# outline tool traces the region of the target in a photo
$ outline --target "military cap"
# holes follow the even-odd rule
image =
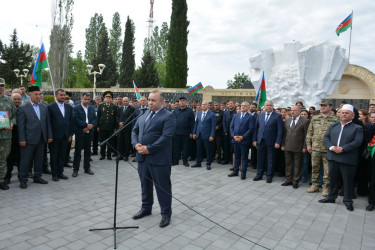
[[[178,98],[180,99],[178,100],[184,99],[185,100],[187,99],[183,96],[182,96]]]
[[[28,89],[29,92],[37,91],[41,91],[40,90],[39,86],[30,86]]]
[[[0,78],[0,86],[5,86],[5,80],[2,78]]]
[[[113,98],[113,92],[109,91],[107,91],[103,93],[103,97],[106,98],[104,97],[109,97]]]
[[[320,104],[327,105],[332,105],[332,99],[322,99],[320,103]]]

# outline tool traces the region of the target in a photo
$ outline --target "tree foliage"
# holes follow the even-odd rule
[[[88,28],[84,31],[86,31],[86,36],[85,55],[85,59],[88,64],[92,64],[96,57],[98,52],[99,34],[100,29],[101,29],[104,24],[103,17],[101,14],[95,13],[93,17],[90,19],[90,23]]]
[[[188,35],[188,28],[189,22],[187,19],[187,5],[186,0],[172,0],[172,10],[170,26],[169,34],[168,39],[168,44],[166,66],[166,87],[173,87],[182,88],[186,87],[187,83],[188,69],[187,61],[188,57],[187,53]]]
[[[54,82],[55,87],[59,88],[63,88],[68,82],[69,72],[69,66],[70,56],[73,50],[72,38],[71,34],[74,22],[72,13],[74,2],[73,0],[54,0],[53,4],[52,19],[52,28],[50,36],[50,40],[49,61],[50,69]]]
[[[250,76],[244,73],[238,73],[234,75],[234,80],[228,80],[227,83],[227,89],[239,89],[243,88],[244,84],[247,83],[251,82]]]
[[[122,55],[121,51],[122,41],[121,37],[122,33],[121,23],[120,14],[116,11],[113,16],[112,23],[112,27],[110,31],[110,36],[109,45],[112,57],[116,64],[117,73],[118,72],[119,72],[121,61],[121,55]]]
[[[33,69],[32,65],[33,61],[32,52],[31,46],[18,41],[17,32],[15,28],[13,32],[10,36],[10,44],[8,45],[4,44],[0,39],[0,77],[5,79],[6,84],[10,84],[12,89],[18,87],[20,84],[20,79],[15,76],[14,69],[19,69],[21,74],[23,74],[22,69],[28,69],[29,71],[27,78],[23,78],[23,85],[26,86],[26,82],[30,79],[30,75]]]
[[[155,65],[155,60],[150,50],[146,51],[145,51],[142,59],[141,66],[137,71],[137,74],[134,75],[135,80],[137,85],[137,87],[158,87],[159,83],[159,79],[157,71]]]
[[[93,87],[93,83],[88,79],[88,75],[86,69],[86,64],[84,60],[83,59],[82,52],[78,51],[75,58],[71,58],[69,63],[70,69],[69,71],[70,75],[69,80],[70,78],[69,83],[66,87],[73,88],[91,88]]]
[[[132,87],[132,82],[134,74],[135,69],[135,65],[134,42],[134,34],[135,30],[134,25],[132,21],[128,15],[127,20],[125,27],[125,32],[123,45],[122,50],[122,57],[120,70],[120,74],[119,83],[120,87]]]

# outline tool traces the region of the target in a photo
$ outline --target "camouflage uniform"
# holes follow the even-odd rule
[[[10,152],[11,148],[11,146],[12,130],[10,130],[4,128],[0,129],[0,182],[2,182],[4,177],[5,177],[7,170],[7,164],[6,160]],[[13,101],[10,97],[3,95],[0,99],[0,111],[8,111],[10,123],[15,124],[16,124],[17,109]]]
[[[312,160],[312,187],[306,191],[309,192],[319,192],[319,175],[322,162],[323,164],[324,171],[323,180],[323,194],[324,196],[328,195],[329,181],[329,173],[328,162],[326,158],[327,149],[323,141],[324,136],[331,124],[338,122],[339,120],[337,116],[333,114],[326,116],[326,117],[320,114],[312,118],[307,132],[306,139],[306,143],[307,147],[312,147],[311,162]],[[323,99],[321,104],[332,104],[331,100]]]

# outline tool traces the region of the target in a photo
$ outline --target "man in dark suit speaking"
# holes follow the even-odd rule
[[[175,131],[176,123],[174,115],[163,107],[164,103],[164,97],[162,92],[155,90],[150,93],[148,102],[149,110],[138,119],[132,131],[132,144],[137,152],[136,157],[138,164],[138,171],[141,183],[142,191],[142,208],[137,214],[132,217],[136,220],[151,214],[153,202],[153,183],[155,183],[156,191],[161,210],[162,219],[159,225],[161,227],[165,227],[169,225],[172,212],[171,206],[172,200],[172,192],[170,176],[171,175],[172,151],[172,139]]]
[[[325,198],[318,201],[321,203],[334,203],[338,195],[338,187],[340,176],[342,177],[344,192],[343,202],[346,206],[347,210],[354,211],[352,198],[354,197],[354,189],[356,169],[358,161],[358,152],[363,140],[363,128],[359,125],[353,123],[352,120],[354,119],[353,106],[349,104],[344,104],[341,109],[340,118],[341,122],[332,124],[324,136],[324,142],[328,150],[327,154],[327,158],[329,166],[330,180],[330,184],[328,196]]]

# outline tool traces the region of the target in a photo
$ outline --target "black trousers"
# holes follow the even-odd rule
[[[224,153],[223,157],[224,161],[228,162],[232,162],[232,157],[234,152],[233,145],[231,142],[232,139],[229,132],[228,131],[227,135],[224,135],[223,138]]]
[[[118,144],[118,150],[121,156],[129,157],[132,146],[131,141],[131,131],[129,130],[122,130],[118,135],[118,141],[117,146]]]
[[[340,176],[342,177],[344,194],[343,203],[352,203],[352,199],[354,196],[354,186],[356,170],[356,166],[350,165],[343,163],[329,160],[328,163],[329,165],[330,183],[328,198],[331,199],[336,199],[338,195],[339,185]]]
[[[43,165],[44,157],[45,143],[43,139],[41,138],[38,144],[28,144],[24,147],[20,147],[21,160],[20,161],[20,169],[19,178],[21,183],[27,183],[29,174],[29,170],[31,167],[33,163],[34,165],[34,180],[39,180],[42,176]]]
[[[91,150],[90,148],[91,144],[92,136],[90,133],[86,133],[82,135],[76,135],[75,138],[75,148],[73,164],[73,168],[74,172],[78,172],[79,170],[81,158],[81,154],[82,148],[84,151],[84,162],[83,166],[85,171],[89,169],[90,167],[90,162]]]
[[[189,151],[191,160],[195,160],[196,158],[196,153],[197,155],[196,150],[197,150],[196,147],[196,141],[194,139],[190,138],[189,141]]]
[[[14,168],[14,165],[16,165],[18,170],[18,174],[19,176],[20,168],[20,147],[18,141],[16,141],[12,140],[12,144],[10,153],[7,158],[7,172],[4,179],[5,179],[10,181],[12,176],[12,172]]]
[[[72,144],[72,141],[68,142],[66,150],[65,162],[64,165],[67,165],[68,163],[68,161],[70,157],[70,152]]]
[[[105,144],[101,146],[100,147],[100,152],[101,156],[111,156],[112,151],[113,151],[111,147],[110,147]],[[109,138],[114,132],[112,131],[100,130],[99,132],[100,142],[102,142]],[[112,138],[108,143],[114,148],[116,148],[115,139],[116,138]]]
[[[181,151],[182,153],[183,164],[188,162],[189,150],[189,139],[190,139],[189,135],[185,135],[175,134],[173,137],[172,160],[173,163],[178,163],[181,157]]]
[[[53,177],[58,177],[63,175],[64,168],[64,164],[66,160],[66,149],[68,145],[68,138],[64,136],[63,138],[57,139],[54,138],[52,143],[49,144],[50,152],[51,172]]]
[[[250,161],[252,166],[255,167],[257,166],[257,148],[253,146],[249,147],[251,148],[251,161]]]
[[[95,128],[93,135],[92,151],[95,155],[96,154],[98,153],[98,149],[99,135],[98,131]]]
[[[368,192],[368,200],[369,204],[371,204],[375,205],[375,162],[373,162],[372,159],[368,166],[368,181],[369,185]]]
[[[214,160],[217,153],[217,160],[220,161],[223,159],[222,156],[222,151],[224,150],[223,145],[223,137],[221,136],[215,136],[215,138],[213,144],[213,158]]]

